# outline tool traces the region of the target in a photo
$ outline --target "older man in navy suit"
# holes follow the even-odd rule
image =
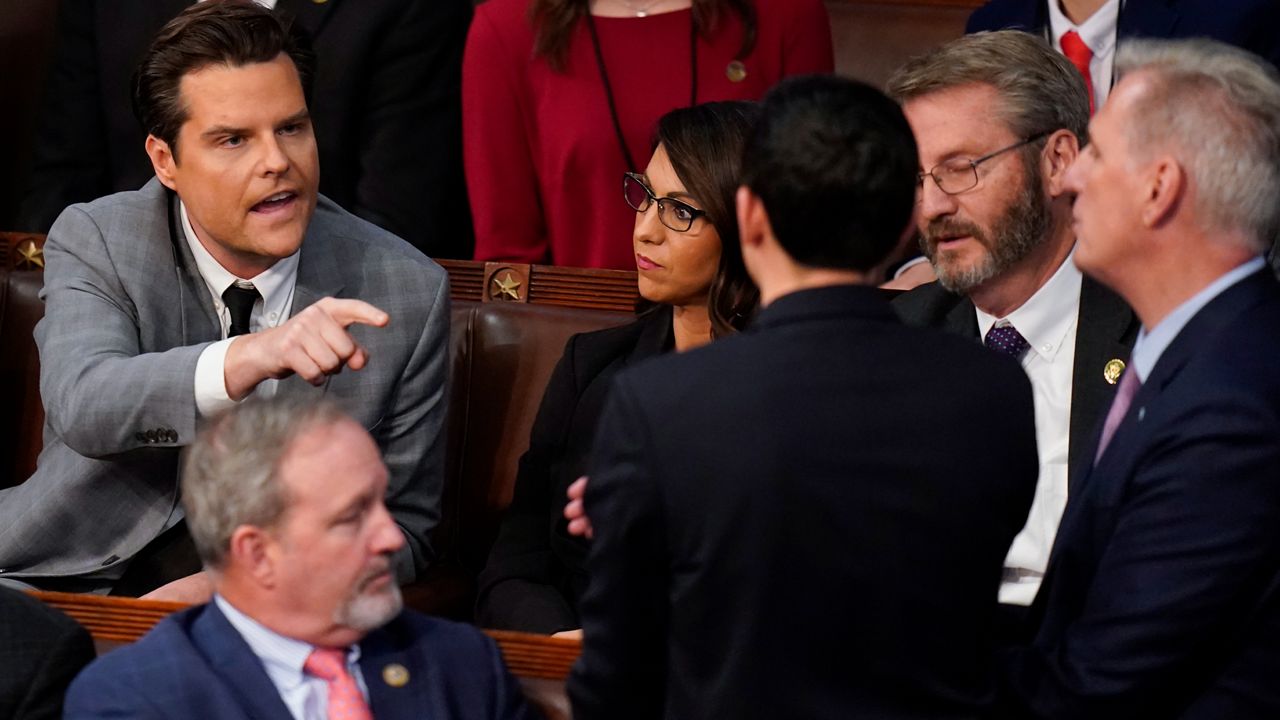
[[[1011,652],[1005,698],[1012,716],[1054,718],[1280,718],[1280,450],[1280,288],[1260,257],[1280,221],[1280,75],[1256,57],[1213,41],[1123,44],[1116,59],[1122,80],[1089,127],[1092,141],[1068,173],[1068,186],[1079,195],[1074,210],[1079,267],[1126,298],[1143,324],[1111,409],[1094,437],[1089,464],[1078,470],[1043,585],[1031,614],[1038,627],[1031,645]]]
[[[522,718],[531,716],[517,683],[509,674],[494,643],[472,627],[403,611],[390,559],[405,541],[383,502],[389,473],[372,438],[360,425],[327,402],[282,399],[250,402],[213,422],[188,451],[182,487],[190,530],[216,590],[213,602],[168,617],[138,643],[103,656],[78,677],[68,694],[66,718],[288,718],[316,720],[327,718]]]

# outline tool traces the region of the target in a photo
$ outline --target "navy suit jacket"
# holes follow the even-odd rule
[[[581,602],[585,644],[568,685],[576,720],[639,718],[961,718],[982,716],[994,694],[996,597],[1003,560],[1031,505],[1037,470],[1031,385],[1017,364],[962,338],[902,325],[877,289],[839,286],[788,293],[765,308],[747,331],[686,353],[665,354],[620,371],[609,391],[593,451],[586,505],[596,525],[587,565],[591,580]]]
[[[137,643],[102,655],[76,679],[68,693],[64,718],[198,718],[212,720],[292,718],[257,656],[214,604],[206,604],[167,617]],[[361,643],[360,669],[369,692],[371,712],[379,720],[511,719],[537,717],[528,709],[517,681],[510,675],[494,642],[473,627],[405,611],[389,623],[368,635]],[[384,681],[383,669],[394,663],[409,669],[408,683],[394,688]]]
[[[1173,39],[1195,37],[1208,37],[1238,46],[1260,55],[1276,65],[1280,65],[1280,3],[1270,0],[1123,0],[1116,33],[1121,39],[1136,37]],[[966,26],[966,33],[1013,28],[1038,33],[1043,32],[1049,22],[1046,2],[1055,0],[992,0],[973,12]]]
[[[1204,718],[1280,718],[1280,545],[1280,376],[1275,363],[1280,354],[1280,285],[1264,269],[1225,291],[1198,312],[1166,349],[1137,395],[1096,467],[1077,468],[1076,490],[1068,502],[1043,584],[1031,613],[1037,628],[1032,645],[1010,652],[1005,699],[1010,716],[1056,718],[1163,717]]]

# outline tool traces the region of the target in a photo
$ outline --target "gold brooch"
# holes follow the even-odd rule
[[[1126,366],[1122,360],[1118,359],[1111,359],[1105,364],[1103,374],[1105,381],[1111,385],[1115,385],[1121,376]]]
[[[747,76],[747,70],[744,64],[740,61],[734,60],[727,65],[725,73],[727,78],[732,82],[737,83],[743,81]]]
[[[382,677],[384,681],[388,686],[398,688],[407,685],[410,677],[408,669],[402,665],[395,662],[384,667],[382,671]]]

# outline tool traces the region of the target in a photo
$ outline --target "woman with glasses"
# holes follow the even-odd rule
[[[463,65],[463,110],[464,164],[476,236],[475,259],[626,269],[634,264],[626,239],[631,222],[627,207],[616,203],[617,178],[625,171],[639,169],[646,161],[657,118],[672,109],[715,100],[756,100],[784,76],[833,71],[830,23],[822,0],[488,0],[477,6],[468,38]]]
[[[594,433],[612,377],[623,368],[664,352],[688,350],[742,328],[754,313],[758,295],[742,264],[734,205],[743,144],[757,114],[754,103],[722,101],[674,111],[659,119],[656,148],[644,173],[627,173],[623,182],[623,198],[614,200],[632,213],[634,227],[632,248],[641,296],[653,306],[630,325],[573,336],[552,375],[532,430],[529,449],[520,461],[514,497],[479,582],[477,621],[487,627],[546,633],[579,629],[578,600],[586,584],[586,542],[569,534],[562,514],[567,486],[585,471]]]

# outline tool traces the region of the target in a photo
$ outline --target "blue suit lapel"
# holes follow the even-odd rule
[[[1123,3],[1117,23],[1117,34],[1120,38],[1135,37],[1170,37],[1181,16],[1170,0],[1128,0]]]
[[[210,667],[222,680],[239,702],[247,717],[264,720],[292,718],[258,658],[213,602],[208,603],[192,625],[191,641],[207,659]]]
[[[361,651],[360,667],[370,696],[370,704],[373,715],[379,720],[416,720],[422,718],[426,708],[431,707],[428,691],[426,671],[412,653],[398,645],[384,628],[371,633],[360,643]],[[402,669],[407,672],[398,679],[395,675]],[[398,684],[402,678],[404,682],[397,687],[390,683],[389,678]]]

